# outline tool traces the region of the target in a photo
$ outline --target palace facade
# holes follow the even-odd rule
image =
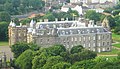
[[[74,46],[81,45],[85,48],[94,51],[99,52],[106,51],[110,51],[112,43],[111,45],[112,40],[111,35],[109,24],[107,18],[105,18],[101,24],[102,25],[98,25],[100,26],[95,25],[93,20],[83,19],[84,18],[79,18],[79,20],[71,21],[66,20],[62,21],[58,21],[57,18],[55,21],[49,22],[34,22],[36,21],[32,20],[31,21],[29,24],[25,25],[19,24],[21,25],[17,26],[16,25],[12,20],[10,23],[8,28],[9,32],[9,44],[10,46],[16,43],[17,42],[26,42],[28,43],[33,42],[40,46],[44,47],[48,47],[53,45],[56,44],[60,44],[64,45],[67,49],[71,49]]]

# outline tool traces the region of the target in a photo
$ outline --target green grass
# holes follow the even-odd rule
[[[95,61],[106,61],[106,60],[110,62],[113,62],[117,60],[117,56],[97,56],[95,59]]]
[[[112,33],[112,37],[113,41],[115,41],[120,42],[120,35],[118,35],[114,33]]]
[[[113,44],[112,46],[120,48],[120,43],[116,44]]]
[[[111,49],[113,50],[109,52],[102,52],[97,54],[104,55],[114,55],[119,53],[120,51],[120,50],[115,49]]]
[[[2,42],[4,41],[0,42],[0,46],[8,46],[10,44],[7,42]]]

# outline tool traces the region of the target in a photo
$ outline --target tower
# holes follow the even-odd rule
[[[107,17],[105,17],[102,23],[102,26],[108,30],[110,31],[109,19],[108,21]]]
[[[9,39],[9,46],[11,46],[16,43],[19,42],[27,42],[27,26],[23,26],[21,23],[19,26],[15,26],[17,25],[12,21],[11,21],[8,27],[8,31]]]
[[[16,25],[13,21],[11,21],[8,27],[8,31],[9,39],[9,46],[13,45],[16,40],[15,38],[16,34],[15,36],[16,32],[16,29],[15,31]]]

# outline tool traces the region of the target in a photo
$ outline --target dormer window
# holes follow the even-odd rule
[[[90,31],[91,30],[87,29],[87,33],[90,33]]]
[[[70,34],[73,34],[73,32],[74,31],[70,30]]]
[[[78,33],[81,34],[81,32],[82,31],[78,30]]]
[[[39,28],[42,29],[43,29],[43,25],[39,25]]]
[[[49,28],[49,25],[47,23],[46,28]]]
[[[63,29],[62,34],[65,35],[65,31]]]
[[[94,33],[94,30],[92,30],[92,33]]]
[[[56,28],[56,26],[57,25],[53,24],[53,28]]]
[[[70,33],[66,32],[67,35]]]
[[[100,31],[101,30],[97,29],[97,33],[100,33]]]
[[[62,28],[62,24],[59,24],[59,27]]]
[[[82,33],[84,34],[85,31],[83,29]]]

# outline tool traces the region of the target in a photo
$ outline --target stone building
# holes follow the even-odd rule
[[[111,49],[111,32],[109,32],[106,26],[108,26],[108,24],[106,23],[107,25],[102,25],[100,26],[94,25],[94,21],[86,19],[84,19],[80,18],[79,20],[75,21],[67,21],[69,20],[61,21],[56,21],[58,20],[51,22],[38,22],[36,23],[35,21],[31,20],[30,25],[24,26],[25,25],[16,26],[14,22],[11,22],[8,28],[9,28],[9,42],[10,46],[17,42],[22,42],[20,41],[29,42],[27,43],[33,42],[40,46],[47,47],[51,46],[55,44],[63,44],[67,49],[71,49],[72,47],[77,45],[81,45],[85,48],[94,51],[99,52],[106,51],[110,51]]]

